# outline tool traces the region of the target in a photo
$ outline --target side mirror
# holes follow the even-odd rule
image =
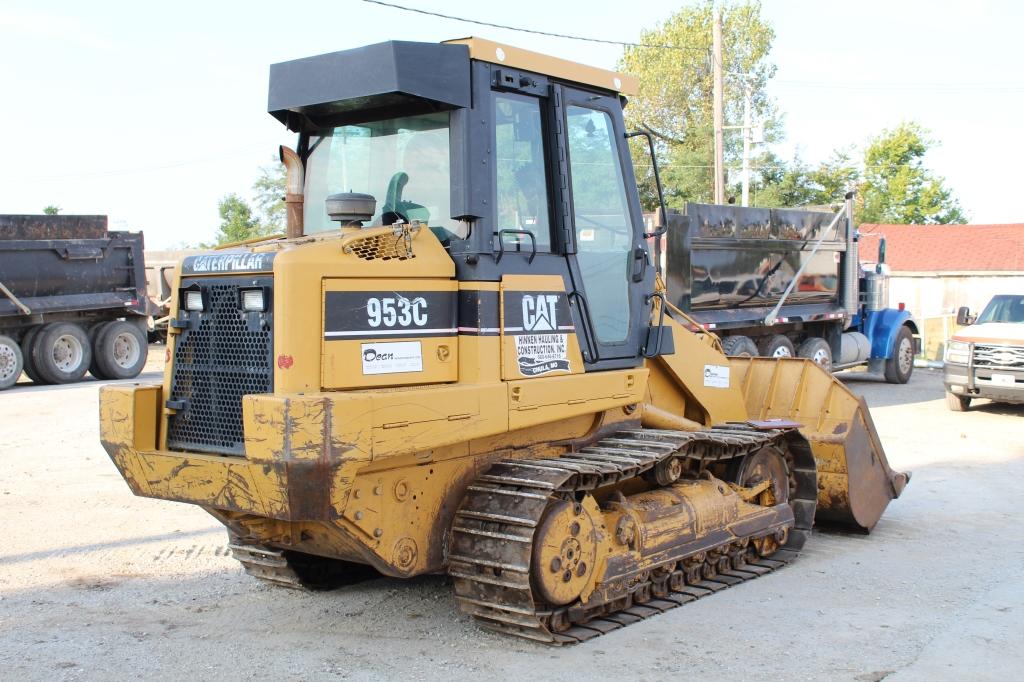
[[[974,323],[974,318],[969,313],[969,308],[965,306],[961,306],[958,310],[956,320],[957,324],[961,326],[966,326]]]

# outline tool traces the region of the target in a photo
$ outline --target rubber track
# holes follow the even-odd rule
[[[556,645],[581,642],[765,574],[790,563],[809,536],[816,504],[817,488],[815,464],[809,447],[795,430],[760,431],[745,424],[726,424],[702,431],[690,432],[644,429],[624,431],[573,452],[551,459],[514,459],[497,462],[470,487],[453,523],[449,567],[460,608],[486,628]],[[652,580],[632,588],[629,596],[613,603],[621,607],[613,612],[579,619],[569,627],[552,628],[555,619],[567,625],[572,606],[551,610],[534,596],[530,582],[533,533],[550,501],[637,477],[669,457],[683,457],[710,463],[746,456],[770,444],[780,445],[790,467],[790,501],[796,521],[786,545],[768,558],[757,557],[751,548],[741,549],[728,542],[719,546],[711,572],[716,576],[699,581],[691,571],[685,583],[676,579],[673,589]]]

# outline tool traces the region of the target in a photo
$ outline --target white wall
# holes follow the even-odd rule
[[[890,281],[890,306],[895,307],[901,302],[905,303],[907,309],[916,317],[930,317],[953,313],[961,306],[967,305],[974,314],[980,312],[994,294],[1024,293],[1024,272],[1001,275],[987,275],[977,274],[953,275],[946,273],[920,275],[904,273],[894,274]]]

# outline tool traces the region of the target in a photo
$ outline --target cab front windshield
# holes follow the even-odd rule
[[[1024,323],[1024,295],[996,295],[988,304],[976,320],[976,324],[993,323]]]
[[[304,224],[306,234],[339,228],[326,213],[325,199],[333,193],[354,192],[372,195],[376,200],[376,213],[366,225],[371,226],[418,220],[427,225],[443,240],[459,234],[459,222],[450,218],[449,113],[443,112],[334,127],[310,138],[305,179]]]

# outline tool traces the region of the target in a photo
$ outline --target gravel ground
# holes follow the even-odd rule
[[[98,443],[96,381],[63,387],[20,386],[0,394],[0,515],[5,530],[0,559],[0,677],[20,680],[193,678],[228,680],[276,677],[295,679],[664,679],[683,673],[705,679],[933,680],[946,678],[1015,679],[1024,664],[1024,529],[1016,502],[1024,472],[1024,408],[983,404],[962,415],[945,410],[939,372],[917,369],[910,385],[894,387],[860,375],[848,378],[849,386],[867,397],[893,467],[913,470],[913,481],[870,536],[816,532],[800,560],[781,571],[575,647],[555,649],[485,633],[457,612],[446,578],[429,577],[408,581],[379,579],[325,593],[307,593],[265,586],[246,576],[226,552],[224,531],[196,507],[133,497]],[[157,346],[142,381],[158,381],[162,348]]]

